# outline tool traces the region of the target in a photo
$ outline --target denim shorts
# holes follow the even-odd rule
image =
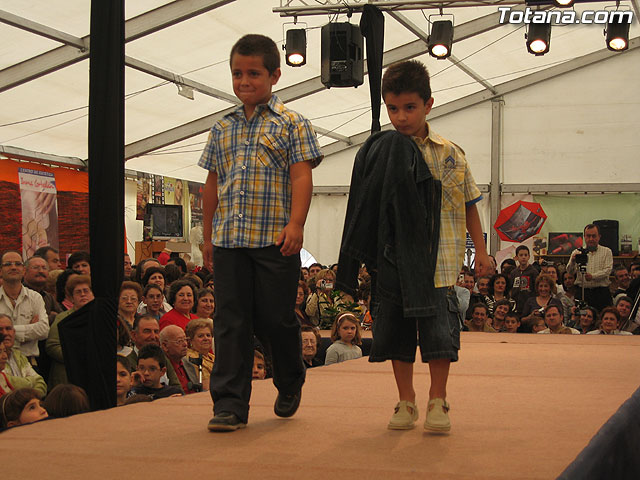
[[[369,362],[382,362],[388,360],[398,360],[406,362],[415,362],[417,344],[420,348],[422,362],[438,359],[448,359],[454,362],[458,360],[458,353],[460,346],[461,314],[456,294],[453,287],[436,288],[436,312],[435,316],[404,318],[402,307],[382,299],[372,308],[373,324],[372,330],[373,339],[369,357]]]

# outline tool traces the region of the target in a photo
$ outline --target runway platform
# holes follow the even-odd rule
[[[547,479],[556,478],[576,457],[596,433],[640,385],[640,337],[463,333],[460,362],[452,365],[448,391],[453,429],[449,435],[426,434],[422,428],[427,399],[428,366],[416,363],[419,421],[414,431],[390,431],[385,428],[397,400],[390,363],[370,364],[366,358],[309,370],[299,411],[292,419],[279,419],[272,413],[276,391],[270,380],[254,381],[249,426],[233,433],[210,433],[205,429],[212,412],[208,393],[166,399],[15,428],[0,435],[0,453],[3,475],[14,479],[145,478],[324,479]]]

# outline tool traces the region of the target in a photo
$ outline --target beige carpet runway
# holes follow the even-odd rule
[[[276,391],[270,380],[254,381],[249,427],[232,433],[210,433],[205,429],[212,412],[208,392],[134,405],[16,428],[0,435],[0,454],[3,476],[13,479],[182,479],[384,479],[553,479],[570,463],[602,425],[640,385],[640,337],[624,337],[463,333],[460,361],[452,366],[448,392],[453,427],[450,435],[430,435],[421,429],[427,400],[428,366],[416,363],[416,386],[421,417],[415,430],[400,432],[385,429],[397,398],[390,363],[372,364],[363,359],[309,370],[300,409],[292,419],[279,419],[272,413]]]

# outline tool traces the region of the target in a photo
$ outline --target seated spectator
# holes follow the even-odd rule
[[[4,371],[6,367],[8,360],[8,353],[9,349],[4,345],[4,335],[0,335],[0,397],[5,395],[12,391],[16,388],[13,383],[13,380],[10,375],[7,375]]]
[[[136,312],[142,296],[142,290],[139,284],[131,281],[125,281],[121,284],[118,301],[118,314],[127,324],[129,328],[133,327]]]
[[[50,272],[61,269],[60,263],[59,252],[58,250],[50,246],[39,247],[34,253],[34,256],[38,256],[44,258],[48,265]]]
[[[23,281],[24,285],[40,294],[44,302],[48,318],[49,323],[52,323],[56,315],[62,311],[62,307],[58,303],[53,295],[45,289],[49,273],[49,268],[47,263],[43,257],[33,256],[26,261]]]
[[[495,307],[497,302],[504,300],[508,301],[510,311],[511,310],[515,310],[515,301],[509,298],[507,291],[508,279],[504,274],[495,274],[490,278],[488,286],[488,293],[484,297],[484,303],[489,307],[489,316],[493,316],[495,312]]]
[[[559,307],[564,321],[564,311],[562,303],[553,297],[556,291],[554,282],[549,276],[542,274],[536,278],[535,285],[536,296],[526,300],[522,311],[521,323],[522,323],[521,329],[526,332],[531,332],[531,326],[537,318],[543,318],[546,307],[550,305],[555,305]]]
[[[254,350],[254,363],[252,371],[252,380],[264,380],[266,377],[266,364],[264,355],[258,350]]]
[[[38,390],[43,398],[47,392],[47,387],[43,377],[34,370],[29,360],[15,345],[15,331],[11,318],[5,314],[0,314],[0,338],[4,338],[1,342],[0,348],[4,345],[7,356],[4,366],[2,360],[0,360],[0,372],[4,372],[9,379],[9,382],[16,388],[28,387]]]
[[[564,294],[568,297],[570,301],[575,302],[576,294],[579,288],[575,284],[576,279],[576,275],[565,271],[562,275],[562,280],[561,284]]]
[[[145,346],[149,344],[160,346],[159,331],[158,321],[150,315],[142,315],[134,320],[134,327],[131,333],[131,337],[134,344],[133,351],[127,357],[132,371],[136,370],[138,362],[138,352]],[[167,373],[162,379],[164,383],[172,386],[176,386],[180,387],[180,383],[171,363],[165,360],[165,365],[167,369]]]
[[[166,358],[161,348],[154,344],[146,344],[140,351],[138,355],[138,360],[137,369],[132,376],[134,386],[132,390],[134,394],[148,395],[154,400],[160,398],[164,398],[183,394],[181,387],[174,385],[162,385],[161,378],[167,373]]]
[[[51,327],[46,344],[46,351],[51,360],[51,365],[48,382],[49,392],[55,386],[62,383],[68,383],[66,371],[64,363],[63,350],[60,342],[59,329],[59,323],[73,312],[78,310],[95,298],[91,289],[91,278],[87,275],[72,275],[66,283],[67,296],[72,300],[73,308],[57,315],[55,320]]]
[[[516,261],[512,258],[508,258],[504,260],[503,261],[500,266],[500,273],[504,275],[508,278],[509,278],[511,271],[513,271],[516,267]]]
[[[620,321],[620,315],[618,311],[615,307],[605,307],[600,314],[600,323],[598,329],[588,332],[588,334],[624,335],[632,335],[632,333],[624,331],[620,331],[618,328]]]
[[[373,320],[370,309],[371,297],[371,285],[370,281],[365,281],[359,284],[357,291],[357,298],[359,306],[362,312],[363,312],[361,324],[363,330],[367,331],[372,329],[373,324]]]
[[[491,325],[494,329],[499,332],[504,331],[504,322],[506,314],[511,310],[512,304],[507,299],[503,299],[498,301],[494,304],[494,313]]]
[[[181,277],[181,278],[190,282],[194,285],[194,287],[197,291],[205,287],[204,286],[202,279],[198,276],[194,274],[186,274]]]
[[[310,265],[308,270],[309,272],[309,276],[310,278],[314,278],[320,271],[324,269],[323,265],[319,263],[312,263],[314,264]]]
[[[307,301],[305,311],[309,318],[312,325],[319,326],[320,329],[326,329],[331,328],[335,314],[335,310],[346,303],[346,296],[338,291],[334,292],[335,278],[335,274],[330,270],[326,269],[320,271],[316,276],[316,292],[310,295]]]
[[[306,367],[309,368],[316,367],[324,364],[316,357],[318,348],[321,343],[321,337],[319,331],[316,327],[308,326],[301,326],[302,351],[303,359]]]
[[[39,354],[38,341],[46,339],[49,332],[49,322],[44,302],[40,294],[26,287],[22,283],[24,272],[24,267],[21,254],[14,251],[6,251],[1,258],[1,268],[0,277],[2,281],[0,288],[0,312],[11,317],[14,324],[16,344],[23,354],[35,362]]]
[[[193,314],[194,312],[196,318],[207,319],[213,319],[214,312],[215,308],[215,301],[213,292],[211,290],[204,288],[200,288],[197,293],[197,301],[193,309]]]
[[[67,268],[71,269],[75,273],[82,275],[91,275],[90,256],[88,252],[83,251],[79,251],[71,254],[67,262]]]
[[[187,350],[187,356],[191,359],[197,359],[198,363],[192,362],[201,368],[202,385],[204,390],[208,390],[210,377],[215,360],[215,356],[213,352],[213,323],[211,319],[196,318],[190,321],[187,325],[185,331],[189,346]]]
[[[117,354],[125,356],[129,355],[132,351],[132,343],[131,339],[130,330],[127,323],[119,318],[117,318],[116,323]]]
[[[78,414],[89,412],[90,408],[89,399],[84,389],[78,386],[71,384],[59,384],[51,390],[45,399],[43,405],[51,418],[63,418]]]
[[[620,330],[629,332],[633,333],[637,328],[638,324],[634,322],[630,319],[631,312],[632,310],[633,300],[630,296],[623,295],[618,297],[615,303],[615,307],[618,311],[620,315],[619,326]]]
[[[547,263],[542,266],[542,273],[550,277],[552,280],[556,289],[554,297],[562,303],[563,309],[563,315],[565,322],[569,322],[571,317],[571,309],[574,305],[574,296],[570,296],[565,293],[563,285],[559,282],[559,271],[557,265],[551,263]]]
[[[129,364],[127,358],[121,355],[117,355],[116,370],[116,390],[117,406],[124,405],[125,402],[130,395],[130,391],[132,386],[132,382]]]
[[[196,295],[194,286],[189,282],[185,280],[179,280],[171,284],[168,299],[173,308],[162,317],[159,322],[161,332],[167,325],[176,325],[184,330],[187,324],[191,319],[196,318],[191,312],[196,300]]]
[[[209,275],[204,276],[203,281],[204,288],[206,288],[212,291],[213,292],[215,291],[213,275],[211,274],[207,274]]]
[[[56,284],[56,299],[63,311],[71,310],[73,308],[73,304],[72,299],[68,296],[66,288],[67,283],[69,279],[73,276],[77,274],[70,269],[66,269],[57,277]]]
[[[546,325],[544,318],[537,318],[532,325],[532,333],[538,333],[547,328]]]
[[[473,273],[465,270],[463,273],[464,277],[463,284],[464,286],[470,293],[469,305],[464,316],[466,320],[471,319],[472,313],[472,307],[478,303],[484,303],[484,298],[486,298],[475,290],[475,278]]]
[[[476,284],[477,292],[484,297],[488,295],[489,293],[489,283],[491,279],[491,277],[487,276],[482,276],[477,279],[477,280]]]
[[[563,318],[562,307],[555,304],[549,304],[544,310],[544,318],[547,328],[537,332],[539,334],[580,334],[580,332],[573,328],[563,325]]]
[[[183,276],[182,270],[174,264],[167,264],[164,269],[165,273],[165,276],[167,287],[170,287],[173,282],[180,280]]]
[[[306,307],[307,298],[309,294],[309,290],[307,284],[303,281],[299,281],[298,284],[297,293],[294,310],[296,317],[302,326],[307,325],[312,326],[311,321],[305,311]]]
[[[131,278],[133,271],[131,258],[130,258],[129,254],[125,253],[124,254],[124,267],[123,272],[124,276],[123,280],[130,280],[133,278]]]
[[[325,360],[325,365],[329,365],[363,357],[360,346],[362,343],[360,329],[360,323],[356,317],[351,313],[346,312],[338,315],[331,329],[331,338],[334,343],[327,349]]]
[[[56,296],[57,295],[56,288],[56,284],[58,277],[64,270],[59,269],[54,270],[50,270],[47,279],[45,286],[45,290],[52,295],[55,301],[58,302]],[[62,310],[62,306],[58,304]]]
[[[635,261],[630,264],[629,269],[631,280],[635,280],[635,279],[640,277],[640,263],[639,261]]]
[[[198,373],[195,366],[188,360],[187,353],[188,344],[185,332],[182,328],[176,325],[167,325],[160,333],[160,341],[161,347],[166,357],[172,365],[185,394],[188,394],[202,391],[202,386],[199,381]]]
[[[581,310],[575,309],[577,317],[577,320],[574,326],[580,333],[585,334],[591,331],[596,329],[597,319],[598,318],[596,309],[590,306],[586,306]]]
[[[483,303],[477,303],[471,307],[472,316],[470,320],[465,320],[464,323],[467,331],[476,332],[481,332],[496,333],[495,329],[488,325],[489,316],[488,315],[488,307]]]
[[[516,311],[510,311],[505,315],[504,324],[504,333],[517,333],[520,326],[520,318]]]
[[[159,285],[150,283],[144,288],[143,292],[142,301],[138,307],[136,312],[140,315],[145,314],[152,316],[158,320],[171,309],[171,306],[165,302],[163,291]]]
[[[612,295],[614,297],[621,294],[626,294],[627,290],[629,287],[631,281],[631,277],[627,269],[624,265],[618,265],[614,267],[613,272],[616,281],[615,283],[617,288]]]
[[[306,283],[309,277],[309,269],[306,267],[302,266],[300,270],[301,270],[301,273],[300,280]]]
[[[41,405],[40,394],[37,390],[29,388],[21,388],[4,395],[0,399],[0,431],[13,427],[32,423],[46,419],[48,416],[47,412]]]
[[[147,258],[149,259],[144,259],[140,261],[136,267],[133,280],[140,284],[141,284],[144,288],[145,284],[143,280],[149,268],[155,267],[160,269],[161,265],[156,258]]]

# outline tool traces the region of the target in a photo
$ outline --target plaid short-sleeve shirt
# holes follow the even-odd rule
[[[464,151],[457,145],[443,138],[432,131],[427,123],[428,134],[426,138],[412,137],[420,149],[425,160],[434,178],[442,182],[442,203],[440,215],[441,219],[439,243],[435,276],[435,287],[442,287],[455,285],[459,272],[464,260],[466,235],[466,206],[476,203],[481,199],[482,195],[475,182],[465,158]]]
[[[247,120],[242,106],[227,114],[212,127],[208,140],[198,165],[217,174],[218,190],[218,206],[213,217],[213,245],[225,248],[258,248],[273,245],[279,234],[289,221],[291,206],[290,164],[311,160],[313,168],[324,158],[310,122],[299,114],[288,109],[274,94],[268,104],[257,106],[252,118]]]

